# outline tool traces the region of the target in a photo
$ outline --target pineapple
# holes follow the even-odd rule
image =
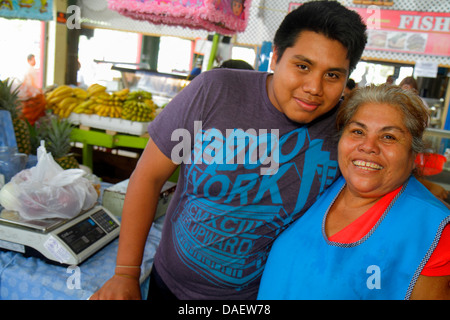
[[[13,90],[13,81],[8,79],[0,82],[0,109],[9,111],[11,114],[11,116],[15,133],[18,152],[27,154],[31,154],[31,148],[30,135],[29,128],[25,120],[20,118],[21,112],[21,103],[18,96],[19,91],[19,87]]]
[[[46,150],[51,153],[56,162],[64,169],[79,168],[79,165],[73,154],[70,153],[71,146],[70,141],[70,136],[73,126],[67,119],[60,119],[55,117],[44,119],[40,119],[39,124],[39,138],[45,140],[46,144]]]

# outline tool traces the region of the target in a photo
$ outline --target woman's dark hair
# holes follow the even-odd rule
[[[355,68],[362,55],[367,41],[366,26],[357,12],[348,9],[336,1],[312,1],[305,3],[287,15],[276,32],[274,40],[274,46],[280,60],[286,48],[293,47],[297,39],[302,31],[312,31],[323,35],[333,40],[339,41],[348,50],[347,57],[350,62],[350,72]]]

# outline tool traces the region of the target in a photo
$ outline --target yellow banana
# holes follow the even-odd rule
[[[86,99],[88,95],[87,91],[83,90],[85,89],[79,88],[74,88],[73,91],[74,95],[78,98],[84,100]]]
[[[107,92],[103,91],[99,91],[97,95],[96,94],[97,99],[111,100],[112,96]]]
[[[88,97],[95,96],[102,92],[104,92],[106,91],[106,87],[98,84],[94,84],[90,86],[87,91]]]
[[[96,113],[100,116],[107,116],[108,112],[108,109],[107,108],[103,108],[101,109]]]
[[[83,113],[83,111],[87,108],[81,107],[78,105],[72,112],[79,114],[79,113]]]
[[[63,109],[62,113],[62,117],[64,118],[68,118],[70,114],[71,114],[73,109],[77,106],[77,103],[76,102],[70,105],[65,109]]]
[[[67,93],[57,95],[52,97],[52,98],[47,99],[47,103],[52,104],[58,104],[63,100],[68,97],[72,97],[72,93],[68,92],[65,92]]]
[[[122,97],[127,96],[130,90],[128,88],[124,88],[124,89],[114,92],[113,94],[117,96]]]
[[[49,93],[49,98],[54,97],[58,95],[63,94],[69,92],[73,92],[73,88],[67,85],[63,85],[59,86],[55,89]]]
[[[106,109],[107,111],[108,106],[102,104],[98,104],[97,106],[96,104],[95,110],[94,108],[96,114],[103,115],[105,111]]]
[[[55,114],[61,116],[62,118],[64,111],[64,109],[63,108],[59,108],[55,111],[54,112]]]
[[[93,108],[92,110],[92,105],[80,104],[82,105],[78,105],[73,111],[75,113],[87,113],[91,114],[94,113]]]
[[[87,88],[86,92],[87,90],[88,94],[92,92],[97,86],[99,84],[95,83],[91,85]]]
[[[64,109],[65,109],[70,105],[73,103],[77,102],[78,100],[74,97],[68,97],[66,98],[59,103],[59,106]]]
[[[93,100],[85,100],[78,105],[74,111],[74,112],[78,113],[82,113],[80,111],[87,109],[90,106],[95,103]]]
[[[90,85],[87,90],[88,91],[90,91],[102,85],[99,85],[101,84],[95,83],[91,85]]]
[[[71,111],[72,112],[74,112],[72,111],[76,109],[75,108],[79,105],[79,101],[74,102],[73,104],[69,105],[67,109]]]

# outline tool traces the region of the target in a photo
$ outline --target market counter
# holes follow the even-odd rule
[[[55,264],[50,264],[37,257],[27,257],[14,251],[0,250],[0,300],[86,300],[114,275],[119,238],[117,238],[101,249],[78,266],[63,266]],[[146,299],[148,290],[149,276],[153,263],[153,259],[160,241],[165,215],[162,215],[154,221],[146,242],[140,278],[142,298]],[[99,197],[99,203],[103,203],[103,197]],[[101,187],[104,191],[109,183]]]
[[[65,267],[49,264],[38,258],[32,257],[25,257],[21,254],[10,251],[0,251],[0,300],[86,300],[95,292],[109,279],[113,276],[118,245],[118,239],[116,239],[94,255],[78,266]],[[161,216],[153,225],[147,240],[140,277],[142,297],[146,298],[148,289],[149,277],[153,262],[153,258],[160,240],[162,227],[165,216]]]

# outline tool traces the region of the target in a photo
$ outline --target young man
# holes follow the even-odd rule
[[[144,247],[161,187],[180,164],[180,173],[176,192],[167,211],[161,243],[155,256],[149,296],[185,299],[256,299],[260,279],[272,242],[281,231],[303,214],[339,175],[337,163],[335,133],[335,111],[344,90],[349,74],[360,58],[366,43],[366,27],[356,13],[347,9],[335,1],[315,1],[304,4],[285,17],[275,36],[273,58],[271,62],[272,74],[253,71],[218,69],[202,73],[177,95],[149,127],[150,140],[130,180],[124,206],[117,262],[116,273],[91,299],[140,299],[138,276]]]

